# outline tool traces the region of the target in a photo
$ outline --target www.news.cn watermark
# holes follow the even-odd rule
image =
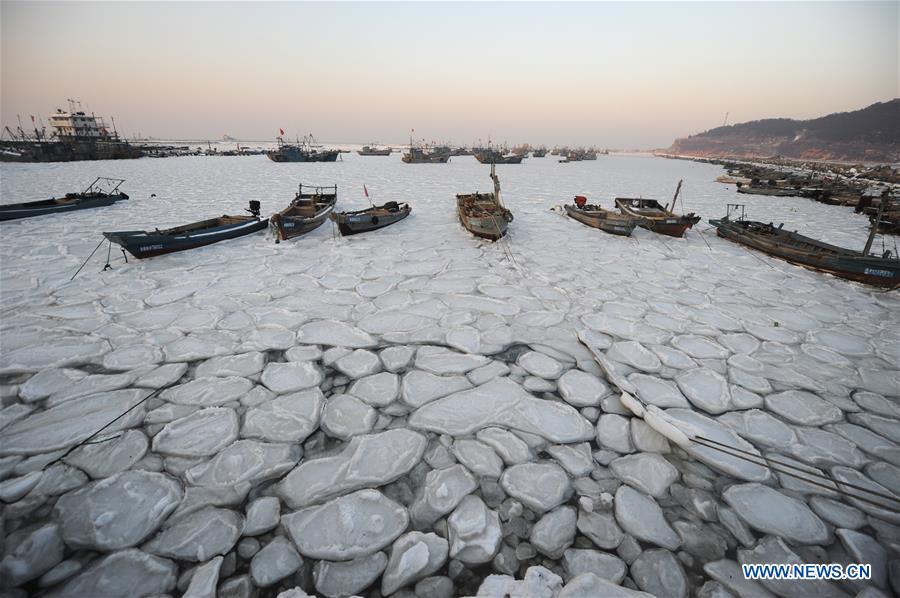
[[[744,578],[750,580],[871,580],[871,564],[850,564],[846,565],[834,564],[742,564],[742,570]]]

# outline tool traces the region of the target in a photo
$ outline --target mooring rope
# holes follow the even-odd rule
[[[77,275],[83,268],[103,243],[102,239],[95,248],[70,279],[71,283]]]

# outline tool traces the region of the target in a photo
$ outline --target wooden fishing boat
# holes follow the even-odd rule
[[[413,164],[432,163],[447,163],[450,158],[450,153],[444,153],[430,152],[419,148],[411,147],[409,151],[403,155],[401,159],[405,163]]]
[[[269,223],[277,242],[305,234],[319,227],[333,211],[337,197],[336,185],[328,187],[316,186],[312,187],[308,186],[305,192],[301,183],[295,197],[287,208],[271,216]]]
[[[891,256],[890,250],[879,256],[869,254],[878,222],[873,223],[865,248],[861,252],[835,246],[783,229],[783,223],[776,228],[773,224],[744,220],[742,204],[728,204],[728,211],[724,218],[709,221],[717,230],[718,236],[807,268],[832,274],[842,278],[880,287],[895,288],[900,285],[900,259]],[[730,213],[738,208],[742,210],[739,218],[732,220]]]
[[[783,197],[790,196],[797,196],[801,194],[798,189],[781,187],[773,185],[760,185],[756,183],[745,184],[739,181],[736,184],[738,193],[747,194],[773,196]]]
[[[337,225],[342,235],[346,236],[380,229],[400,221],[408,216],[411,210],[408,204],[391,201],[379,206],[373,206],[364,210],[344,212],[331,212],[330,217]]]
[[[475,157],[481,164],[489,164],[493,163],[498,164],[520,164],[527,155],[517,154],[506,154],[500,151],[491,149],[486,149],[475,152]]]
[[[588,226],[599,229],[610,234],[630,237],[636,225],[634,219],[628,216],[605,209],[599,205],[587,204],[585,196],[575,196],[575,205],[566,205],[565,209],[568,216]]]
[[[316,142],[312,135],[308,135],[294,144],[285,143],[282,137],[276,137],[277,148],[266,152],[266,156],[271,160],[275,162],[335,162],[340,152],[339,150],[330,150],[322,149]]]
[[[494,193],[478,193],[457,195],[457,204],[458,216],[462,225],[474,235],[494,241],[499,239],[506,235],[509,223],[513,220],[513,214],[503,206],[500,200],[500,190],[499,179],[495,173],[495,167],[492,163],[490,176],[494,184]]]
[[[636,198],[616,198],[615,203],[620,212],[634,219],[637,225],[660,234],[676,237],[683,237],[686,231],[699,221],[700,217],[692,213],[680,215],[674,214],[668,205],[664,205],[654,199]],[[671,205],[671,209],[675,206],[683,181],[679,181]]]
[[[102,232],[105,238],[118,244],[136,258],[141,259],[201,247],[229,239],[240,237],[266,228],[269,220],[259,218],[260,206],[259,201],[251,200],[248,211],[251,216],[223,216],[164,230],[154,230]]]
[[[47,214],[73,211],[108,206],[118,201],[127,200],[130,196],[118,190],[124,180],[99,177],[83,191],[76,193],[67,193],[64,197],[20,203],[0,205],[0,221],[25,218]]]
[[[365,146],[361,149],[356,152],[361,156],[389,156],[392,152],[392,148],[388,147],[383,149],[375,147],[369,146]]]

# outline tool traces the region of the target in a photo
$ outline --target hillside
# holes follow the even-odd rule
[[[891,162],[900,161],[900,98],[886,102],[879,102],[861,110],[833,114],[810,120],[797,120],[782,118],[760,120],[714,128],[699,134],[676,140],[667,152],[674,154],[713,157],[760,157],[779,156],[802,159],[842,161]]]

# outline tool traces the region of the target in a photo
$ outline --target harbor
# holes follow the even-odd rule
[[[0,105],[0,598],[888,598],[900,595],[900,98],[896,87],[899,3],[366,2],[56,3],[10,1],[2,3],[2,101]]]

